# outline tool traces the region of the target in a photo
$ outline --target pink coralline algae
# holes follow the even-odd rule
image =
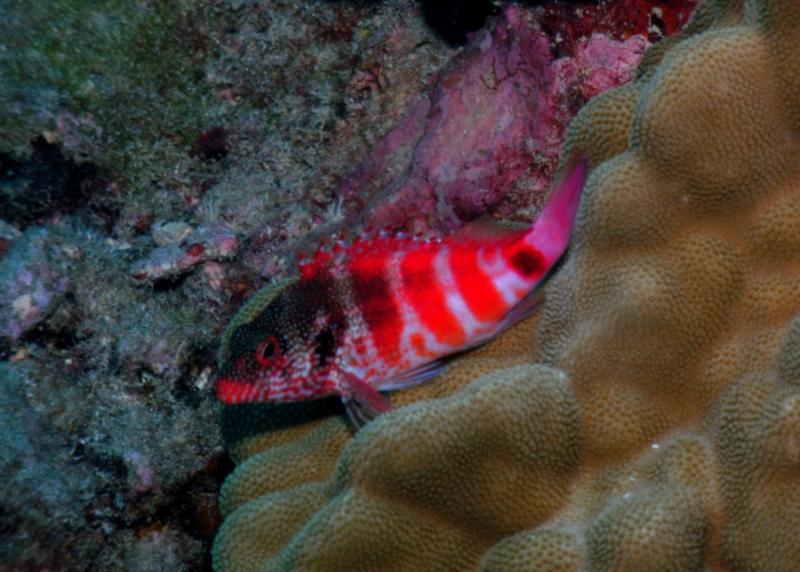
[[[604,33],[620,39],[626,39],[634,35],[641,35],[651,42],[655,42],[680,30],[688,21],[698,0],[599,0],[582,6],[567,2],[551,2],[543,10],[542,23],[551,36],[560,40],[559,51],[563,53],[571,53],[572,47],[577,40],[593,33]]]
[[[340,192],[350,204],[358,206],[356,198],[386,171],[402,173],[376,192],[368,202],[366,217],[370,223],[393,228],[451,230],[493,208],[502,217],[517,212],[531,218],[552,178],[561,147],[565,124],[590,97],[630,80],[648,42],[640,33],[619,41],[598,33],[575,41],[571,55],[554,59],[554,49],[560,41],[544,32],[536,12],[509,6],[497,20],[474,39],[433,83],[431,90],[414,101],[403,120],[377,143],[373,151],[342,184]],[[397,166],[407,160],[405,169]]]
[[[223,225],[205,227],[199,227],[190,232],[178,242],[160,246],[152,250],[148,256],[132,264],[129,274],[135,283],[147,283],[159,280],[176,278],[198,265],[207,261],[230,259],[238,253],[240,245],[239,239],[230,229]]]
[[[587,38],[582,38],[577,43],[574,58],[561,58],[553,62],[555,80],[550,96],[554,100],[566,97],[569,103],[569,94],[577,91],[581,98],[588,99],[613,87],[626,83],[632,79],[633,73],[647,46],[647,40],[642,35],[634,35],[623,41],[614,40],[605,35],[596,33]],[[569,110],[571,116],[576,110]]]

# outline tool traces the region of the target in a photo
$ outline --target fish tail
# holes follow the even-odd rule
[[[521,275],[537,282],[558,262],[568,246],[575,220],[582,190],[586,179],[588,159],[584,156],[573,157],[568,161],[563,175],[549,196],[540,215],[522,238],[505,249],[508,264]]]
[[[529,229],[520,231],[485,223],[476,228],[461,229],[461,236],[472,237],[472,241],[487,241],[484,245],[477,248],[468,240],[465,247],[455,240],[447,244],[451,278],[442,282],[454,284],[446,301],[452,303],[436,305],[443,311],[451,305],[451,313],[460,319],[471,345],[482,342],[530,314],[541,301],[539,288],[556,267],[568,245],[587,171],[587,160],[581,157],[568,161],[564,175],[556,184],[548,199],[540,216]]]

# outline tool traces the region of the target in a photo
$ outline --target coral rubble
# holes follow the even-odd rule
[[[239,251],[239,240],[233,232],[222,224],[212,227],[202,227],[187,231],[181,238],[165,236],[164,229],[175,228],[165,225],[158,228],[163,232],[155,233],[153,237],[156,244],[160,241],[164,244],[154,249],[147,257],[135,262],[129,272],[133,280],[139,283],[144,283],[173,278],[204,262],[215,260],[232,259]]]
[[[224,523],[214,545],[217,571],[318,570],[795,570],[798,563],[800,434],[798,279],[800,271],[800,105],[798,81],[800,6],[792,0],[705,0],[684,32],[645,54],[635,82],[592,99],[571,125],[565,150],[587,153],[593,160],[570,257],[547,289],[548,301],[532,334],[515,332],[463,360],[443,379],[396,395],[397,403],[415,402],[380,418],[345,445],[338,421],[329,420],[245,440],[253,445],[223,491]]]

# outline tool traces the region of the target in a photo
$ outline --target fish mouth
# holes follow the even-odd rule
[[[230,378],[222,377],[217,380],[216,387],[216,392],[218,400],[226,404],[237,404],[267,401],[268,387],[267,385],[260,386],[242,382],[238,380]]]

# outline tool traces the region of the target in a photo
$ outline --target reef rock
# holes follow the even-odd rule
[[[539,14],[509,6],[491,27],[481,31],[469,47],[457,55],[434,83],[432,89],[416,98],[402,121],[377,143],[373,151],[343,182],[339,191],[351,208],[360,208],[366,190],[379,186],[367,205],[366,219],[379,226],[429,228],[449,231],[501,204],[513,204],[524,221],[531,218],[531,208],[541,202],[558,161],[566,125],[586,99],[630,80],[648,42],[638,33],[621,42],[599,33],[571,42],[572,55],[554,59],[552,45],[557,41],[542,29]]]
[[[29,230],[16,240],[6,256],[0,261],[0,297],[4,302],[0,308],[0,336],[15,340],[32,330],[51,315],[67,291],[68,279],[64,264],[65,253],[57,251],[48,242],[48,231],[39,228]]]

